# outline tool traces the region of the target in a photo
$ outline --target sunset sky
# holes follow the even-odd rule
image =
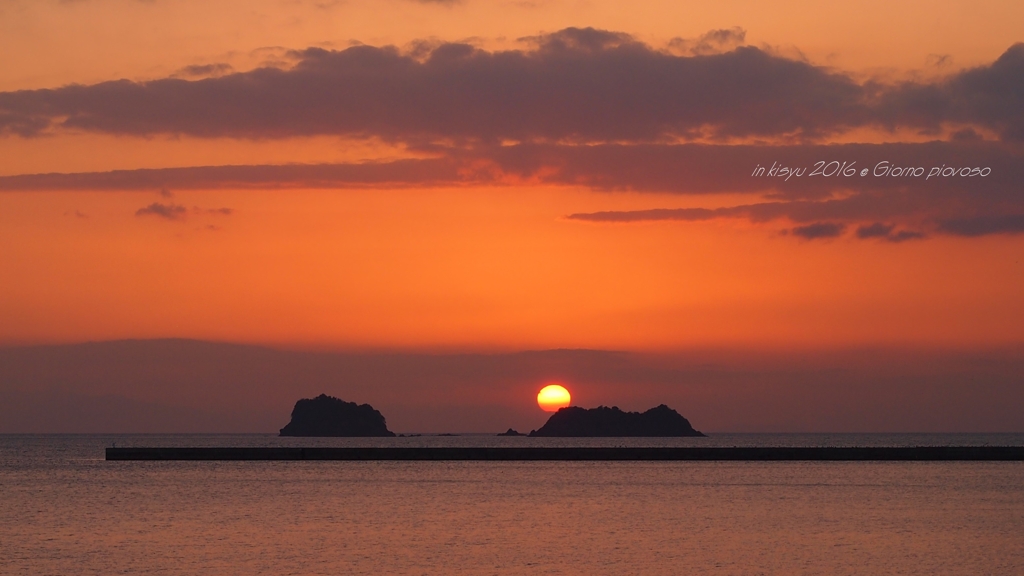
[[[276,431],[299,395],[326,392],[374,404],[400,431],[536,427],[544,418],[534,401],[541,384],[564,381],[581,405],[618,404],[632,410],[667,402],[704,430],[1024,430],[1024,3],[1002,2],[616,2],[611,0],[0,0],[0,431],[149,431],[144,422],[106,421],[120,401],[144,405],[166,416],[153,430],[217,428],[197,410],[247,415],[230,420],[241,431]],[[238,364],[226,369],[206,347],[180,352],[205,369],[152,378],[131,370],[161,364],[137,348],[114,348],[84,361],[82,344],[104,340],[188,339],[255,347],[231,348]],[[277,363],[248,408],[229,407],[235,394],[246,394],[248,348],[256,355],[315,354],[304,384]],[[106,407],[69,409],[67,419],[26,417],[64,392]],[[807,168],[799,177],[758,175],[758,167]],[[777,418],[756,413],[765,401],[787,407]],[[223,386],[204,401],[186,390]],[[565,350],[553,361],[522,351]],[[846,175],[810,175],[852,165]],[[727,384],[699,368],[730,373]]]

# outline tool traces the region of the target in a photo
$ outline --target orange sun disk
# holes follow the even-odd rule
[[[545,411],[552,412],[559,410],[560,408],[569,406],[571,397],[569,391],[563,386],[556,384],[552,384],[544,387],[537,395],[537,402],[541,409]]]

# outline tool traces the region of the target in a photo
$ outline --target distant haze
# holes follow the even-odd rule
[[[627,410],[642,410],[664,402],[686,416],[696,428],[708,432],[1023,432],[1024,358],[1019,351],[962,352],[877,350],[803,353],[757,353],[738,350],[692,351],[658,355],[586,350],[555,350],[492,354],[432,354],[401,352],[306,352],[187,340],[131,340],[69,345],[0,348],[0,433],[66,432],[275,432],[286,423],[295,400],[323,393],[374,406],[386,416],[389,428],[398,432],[499,432],[511,427],[526,431],[541,426],[548,415],[537,408],[535,395],[544,382],[561,381],[571,390],[575,406],[615,405]]]

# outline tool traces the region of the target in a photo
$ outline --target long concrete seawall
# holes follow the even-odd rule
[[[1024,461],[1024,447],[995,447],[934,446],[928,447],[657,447],[650,448],[624,447],[389,447],[382,448],[362,447],[347,448],[333,447],[304,448],[292,447],[262,448],[214,447],[168,447],[106,448],[106,459],[115,461],[231,461],[310,460],[368,461],[373,460],[435,461],[753,461]]]

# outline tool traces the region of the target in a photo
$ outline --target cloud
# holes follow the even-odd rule
[[[713,209],[698,208],[621,211],[609,211],[569,214],[565,218],[569,220],[598,223],[628,223],[658,221],[701,221],[730,218],[742,218],[754,222],[766,222],[779,219],[801,222],[823,217],[840,217],[856,223],[873,213],[885,213],[879,210],[861,211],[856,205],[859,199],[855,197],[849,199],[822,201],[792,201],[770,202]],[[911,222],[931,226],[934,232],[953,236],[972,237],[994,234],[1024,233],[1024,215],[1000,215],[969,218],[937,220],[912,212],[906,215]],[[861,240],[878,239],[896,243],[927,238],[927,234],[917,230],[895,230],[896,225],[876,222],[858,226],[855,235]],[[813,222],[791,229],[793,235],[807,239],[838,237],[845,229],[847,223],[829,222]]]
[[[891,233],[895,226],[891,224],[873,223],[874,224],[858,227],[856,233],[857,237],[863,239],[871,238],[886,237]]]
[[[204,137],[270,138],[318,135],[374,136],[409,143],[584,142],[651,142],[695,138],[768,138],[784,136],[815,139],[863,126],[936,130],[949,121],[995,131],[1010,141],[1024,138],[1024,44],[1014,45],[990,66],[981,66],[932,83],[909,82],[893,85],[855,81],[851,76],[745,45],[715,54],[744,40],[742,29],[714,30],[695,40],[684,56],[647,45],[626,34],[588,28],[571,28],[529,39],[529,49],[490,52],[462,43],[438,43],[424,54],[403,53],[395,47],[353,46],[343,50],[311,48],[290,53],[296,64],[286,69],[268,67],[198,79],[168,78],[144,82],[120,81],[0,93],[0,132],[30,137],[64,129],[135,135],[171,134]],[[228,72],[213,65],[185,68],[183,72]]]
[[[916,239],[922,239],[926,236],[922,233],[908,230],[894,231],[895,225],[877,222],[867,225],[859,226],[856,231],[857,238],[862,239],[880,239],[895,243]]]
[[[954,235],[972,237],[993,234],[1003,234],[1024,233],[1024,213],[1019,214],[989,215],[965,218],[956,218],[944,220],[938,225],[941,231]]]
[[[776,136],[791,133],[813,137],[872,122],[864,87],[844,75],[805,63],[774,56],[754,47],[740,47],[729,52],[704,56],[675,56],[642,43],[625,34],[592,29],[571,28],[532,39],[531,49],[489,52],[466,44],[441,43],[424,58],[402,53],[396,48],[359,45],[338,51],[312,48],[292,53],[298,62],[289,69],[266,68],[195,80],[169,78],[143,82],[120,80],[91,85],[0,93],[0,131],[29,137],[63,129],[134,135],[172,134],[205,137],[267,138],[316,135],[372,136],[410,142],[593,141],[657,141],[706,133],[718,137]]]
[[[897,243],[903,242],[909,240],[924,239],[926,235],[920,232],[908,230],[902,230],[889,235],[885,239],[890,242]]]
[[[951,66],[953,63],[953,56],[948,54],[937,54],[933,53],[927,55],[925,62],[926,66],[936,68],[945,68]]]
[[[229,64],[225,63],[212,63],[214,64],[196,65],[185,66],[174,73],[171,77],[178,78],[215,77],[222,76],[230,73],[234,71],[233,67]]]
[[[213,209],[203,209],[197,206],[189,209],[184,206],[172,203],[166,204],[156,202],[139,209],[135,213],[136,217],[147,216],[154,216],[165,219],[170,220],[182,221],[187,219],[189,215],[198,215],[229,216],[234,214],[235,210],[231,208],[225,207]],[[210,225],[206,228],[219,230],[219,227]]]
[[[135,213],[136,217],[147,216],[155,216],[169,220],[183,220],[187,217],[188,209],[183,206],[175,204],[164,204],[155,202],[147,206],[139,209]]]
[[[965,142],[980,141],[984,139],[978,132],[971,128],[965,128],[953,132],[950,136],[953,141],[960,142]]]
[[[444,159],[410,160],[351,164],[228,165],[154,169],[118,170],[104,172],[35,174],[0,177],[0,191],[59,190],[159,190],[162,197],[172,198],[171,188],[183,190],[238,188],[329,188],[370,187],[388,185],[407,185],[428,186],[438,184],[448,185],[465,181],[479,182],[482,174],[474,172],[469,164],[461,165],[452,160]]]
[[[720,53],[737,47],[745,43],[746,32],[742,27],[732,27],[734,28],[712,30],[694,39],[674,38],[669,41],[669,47],[672,52],[693,55],[704,55]]]
[[[592,222],[615,223],[674,220],[687,221],[697,221],[729,216],[736,213],[734,209],[723,209],[687,208],[685,209],[659,209],[628,211],[606,211],[590,213],[578,213],[567,215],[566,219]]]
[[[795,227],[790,231],[794,235],[809,240],[834,238],[840,236],[845,229],[845,225],[839,223],[827,222],[819,222],[803,226]]]
[[[1024,43],[1016,43],[1005,52],[991,65],[969,69],[940,82],[931,84],[905,83],[879,93],[878,116],[882,123],[891,127],[909,125],[937,132],[944,122],[959,122],[972,124],[995,130],[1004,140],[1020,142],[1024,140]]]

